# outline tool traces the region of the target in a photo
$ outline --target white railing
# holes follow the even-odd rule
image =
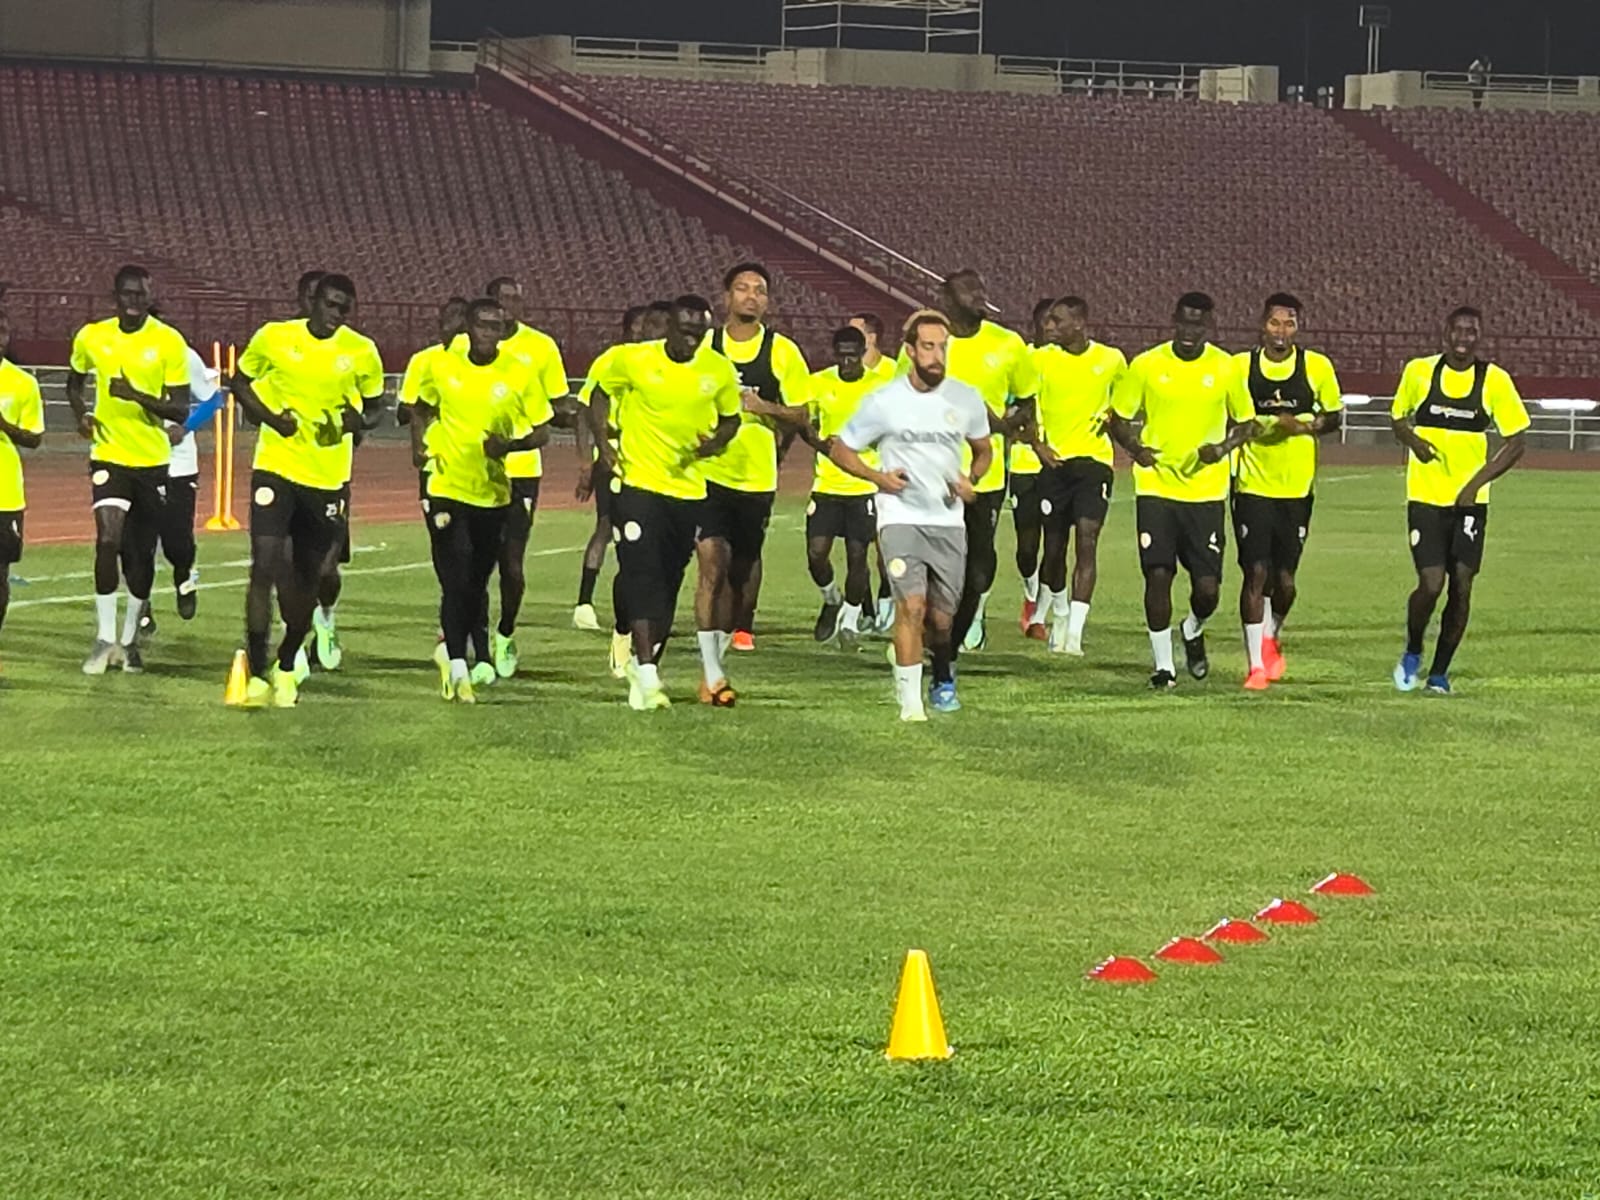
[[[1586,399],[1547,398],[1526,401],[1531,423],[1527,433],[1533,448],[1545,450],[1563,448],[1569,451],[1600,451],[1600,402]],[[1379,434],[1386,438],[1390,435],[1392,397],[1350,394],[1343,397],[1346,409],[1340,432],[1340,444],[1348,443],[1351,434]]]
[[[1067,95],[1198,99],[1202,71],[1238,69],[1236,64],[1145,62],[1126,60],[1047,58],[1002,55],[997,57],[998,74],[1053,80],[1058,90]]]
[[[1470,93],[1482,90],[1485,95],[1503,94],[1525,96],[1578,96],[1582,87],[1582,78],[1575,76],[1555,76],[1490,73],[1477,81],[1471,72],[1425,71],[1422,76],[1424,89]]]
[[[617,73],[668,78],[734,78],[759,80],[765,78],[766,56],[782,48],[773,46],[681,42],[579,36],[572,39],[573,63],[580,72],[595,74]]]

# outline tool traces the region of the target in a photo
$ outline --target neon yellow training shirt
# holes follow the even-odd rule
[[[741,429],[723,454],[705,461],[704,470],[707,479],[734,490],[753,492],[775,491],[777,486],[777,436],[771,425],[761,417],[741,412]],[[806,401],[810,373],[803,354],[793,341],[781,334],[775,334],[771,354],[772,369],[780,388],[780,403],[802,407]],[[723,356],[736,366],[752,361],[758,356],[766,328],[758,325],[755,336],[742,342],[723,335]],[[705,344],[710,349],[713,334],[708,333]]]
[[[1486,364],[1481,410],[1452,402],[1470,397],[1475,370],[1457,371],[1446,365],[1440,374],[1442,401],[1429,402],[1432,379],[1443,355],[1436,354],[1411,360],[1404,369],[1392,406],[1393,417],[1410,419],[1417,435],[1435,448],[1438,456],[1429,464],[1408,453],[1407,488],[1408,501],[1453,508],[1461,490],[1487,461],[1488,453],[1487,425],[1492,423],[1503,438],[1526,430],[1531,422],[1512,378],[1498,365]],[[1490,489],[1487,484],[1477,492],[1474,503],[1487,503]],[[1476,431],[1461,426],[1476,423],[1485,427]]]
[[[553,412],[542,384],[520,359],[507,353],[503,345],[493,361],[484,365],[474,364],[468,356],[449,353],[433,356],[421,385],[421,400],[436,410],[438,420],[427,431],[429,462],[428,495],[488,508],[509,504],[511,492],[506,460],[495,461],[484,453],[483,440],[490,432],[509,439],[524,436],[516,430],[530,431],[552,419]]]
[[[170,462],[171,446],[163,421],[136,403],[110,395],[109,387],[120,376],[125,376],[132,387],[146,395],[163,396],[169,388],[189,385],[187,347],[180,333],[153,317],[148,317],[138,331],[124,334],[115,317],[82,326],[73,340],[69,363],[72,371],[95,374],[95,402],[93,407],[96,429],[89,456],[96,461],[138,468],[163,466]]]
[[[1144,428],[1140,440],[1157,455],[1153,468],[1133,467],[1136,494],[1184,502],[1208,502],[1226,499],[1231,481],[1227,456],[1212,464],[1202,463],[1197,454],[1201,446],[1220,442],[1227,436],[1229,419],[1239,422],[1255,420],[1255,411],[1243,381],[1229,353],[1209,343],[1192,363],[1177,357],[1169,341],[1138,354],[1113,391],[1113,410],[1127,420],[1144,413]]]
[[[1057,345],[1042,347],[1035,355],[1038,383],[1037,408],[1041,440],[1061,459],[1090,458],[1109,466],[1113,464],[1113,447],[1107,428],[1107,417],[1112,405],[1113,390],[1128,367],[1121,350],[1091,340],[1081,354],[1074,354]]]
[[[0,358],[0,415],[11,424],[27,432],[44,433],[43,409],[39,387],[35,377],[6,360]],[[6,434],[0,432],[0,512],[12,513],[26,508],[23,468],[18,448]]]
[[[893,365],[886,357],[878,363],[878,370],[865,370],[860,380],[850,381],[841,380],[837,366],[812,373],[809,407],[814,428],[820,438],[831,438],[838,435],[854,414],[863,397],[893,380]],[[815,457],[813,492],[822,495],[851,497],[876,494],[874,484],[841,470],[827,455],[818,453]]]
[[[1317,461],[1316,437],[1305,435],[1289,435],[1278,430],[1274,413],[1259,412],[1262,433],[1240,448],[1235,486],[1242,493],[1271,498],[1300,498],[1312,493]],[[1327,357],[1314,350],[1299,350],[1304,357],[1307,382],[1314,394],[1318,413],[1342,410],[1342,394],[1333,366]],[[1274,362],[1261,354],[1259,361],[1262,377],[1275,383],[1291,379],[1295,370],[1295,355],[1281,362]],[[1248,387],[1251,352],[1234,354],[1236,367]],[[1309,422],[1315,414],[1301,414],[1298,419]]]
[[[519,322],[516,330],[500,343],[501,349],[524,367],[544,392],[546,401],[551,403],[568,393],[568,380],[558,345],[549,335],[523,322]],[[532,479],[542,477],[542,452],[537,450],[509,454],[506,463],[507,474],[512,479]],[[469,343],[468,336],[464,332],[452,339],[449,348],[451,352],[465,357]],[[514,436],[519,438],[532,431],[531,426],[517,430]]]

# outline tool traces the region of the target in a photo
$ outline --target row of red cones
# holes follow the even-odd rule
[[[1154,957],[1166,962],[1190,965],[1212,965],[1225,961],[1215,947],[1217,943],[1240,945],[1269,941],[1269,934],[1249,921],[1224,918],[1198,937],[1181,936],[1171,939],[1154,953]],[[1140,960],[1129,956],[1111,956],[1088,971],[1088,979],[1110,983],[1147,983],[1157,979],[1155,972]],[[1315,923],[1320,918],[1309,907],[1293,899],[1276,898],[1255,914],[1255,920],[1265,924],[1300,925]],[[1374,889],[1357,875],[1334,872],[1310,887],[1312,893],[1324,896],[1360,896],[1373,894]]]

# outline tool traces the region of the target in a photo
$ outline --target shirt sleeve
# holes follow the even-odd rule
[[[24,394],[20,399],[17,426],[28,432],[42,435],[45,431],[43,407],[40,389],[37,380],[30,374],[24,374],[27,381]]]
[[[774,370],[778,377],[782,403],[791,406],[804,406],[809,402],[810,390],[810,371],[802,352],[796,344],[786,337],[778,337],[774,347]]]
[[[546,353],[538,373],[537,381],[544,392],[546,401],[555,400],[568,394],[570,388],[565,367],[558,344],[552,339],[546,337]]]
[[[382,361],[377,346],[369,341],[363,351],[357,365],[356,384],[361,397],[365,401],[375,399],[383,395],[385,385]]]
[[[254,334],[237,363],[238,371],[254,380],[268,376],[272,369],[270,338],[267,327],[263,327]]]
[[[715,399],[715,406],[719,417],[737,416],[742,410],[742,390],[738,371],[729,360],[717,356],[719,379]]]
[[[1342,390],[1331,360],[1322,355],[1318,355],[1310,360],[1312,366],[1318,369],[1313,384],[1318,404],[1322,411],[1328,412],[1340,411],[1343,407]]]
[[[1039,388],[1039,377],[1033,351],[1022,343],[1013,363],[1009,384],[1010,395],[1014,398],[1024,399],[1036,396]]]
[[[1417,408],[1421,400],[1420,378],[1427,369],[1425,360],[1413,360],[1404,370],[1391,406],[1391,417],[1397,419],[1408,418]]]
[[[1134,419],[1143,407],[1143,360],[1137,357],[1118,378],[1112,392],[1112,410],[1119,416],[1125,419]]]
[[[421,403],[437,411],[440,407],[440,398],[437,381],[434,376],[435,355],[418,355],[423,360],[418,368],[415,383],[416,391],[411,403]]]
[[[975,393],[970,398],[970,402],[965,406],[967,423],[964,432],[968,440],[975,441],[987,440],[990,436],[989,411],[981,396]]]
[[[837,436],[845,444],[858,453],[877,444],[888,432],[885,420],[885,407],[880,397],[884,394],[880,391],[871,393],[864,397],[847,423]]]
[[[429,347],[412,355],[408,362],[399,389],[398,398],[399,404],[408,405],[415,404],[419,397],[419,387],[426,363],[432,356],[433,348]]]
[[[174,330],[167,329],[166,334],[166,352],[164,356],[164,370],[163,383],[166,388],[192,387],[189,361],[191,350],[181,335]]]
[[[1230,356],[1225,360],[1229,374],[1227,398],[1227,410],[1230,417],[1236,422],[1254,421],[1257,415],[1248,387],[1247,378]]]
[[[551,421],[554,415],[550,396],[546,394],[547,386],[544,373],[534,373],[530,372],[525,384],[521,400],[524,421],[536,428]]]
[[[79,329],[74,337],[70,353],[69,364],[70,369],[80,374],[87,374],[93,369],[93,365],[85,335],[88,326]]]
[[[1485,383],[1484,403],[1501,437],[1510,437],[1529,428],[1531,420],[1515,385],[1508,373],[1497,367],[1490,367]]]
[[[629,355],[620,351],[608,350],[600,355],[591,366],[590,375],[593,385],[603,390],[610,396],[614,397],[629,386]]]

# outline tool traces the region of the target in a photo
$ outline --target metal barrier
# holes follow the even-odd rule
[[[1155,62],[1119,60],[1046,58],[1000,55],[996,61],[999,74],[1053,79],[1062,94],[1084,96],[1120,96],[1165,99],[1198,99],[1202,73],[1207,70],[1238,69],[1238,65]]]

